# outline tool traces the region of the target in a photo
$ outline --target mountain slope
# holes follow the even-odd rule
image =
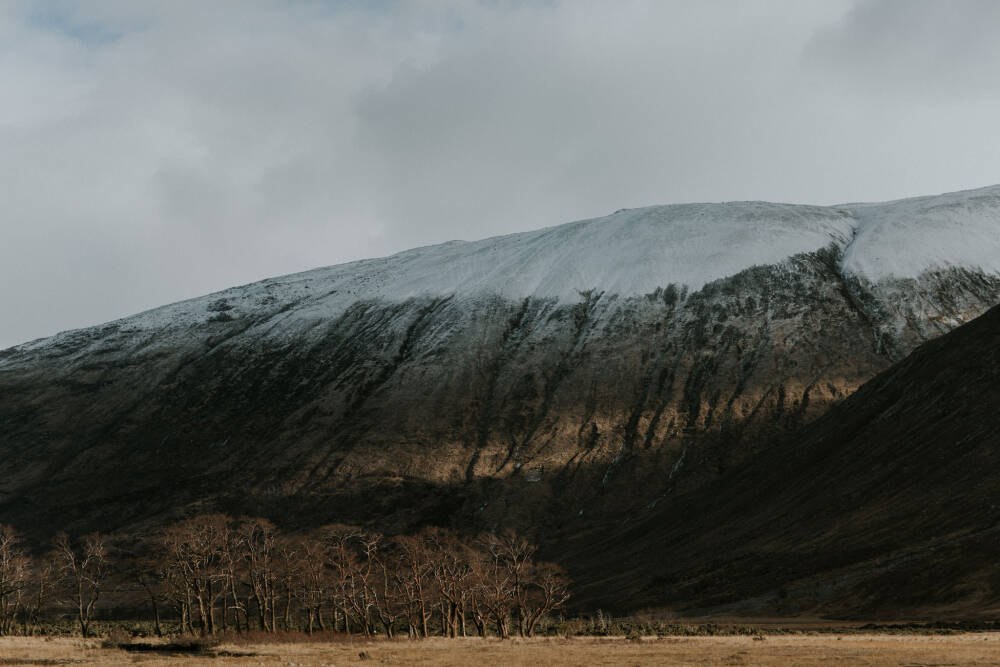
[[[1000,306],[971,323],[926,344],[789,439],[769,449],[743,467],[677,500],[671,507],[642,518],[600,542],[582,544],[575,558],[585,563],[601,557],[622,564],[606,581],[592,583],[591,592],[614,590],[613,598],[629,597],[638,605],[664,605],[705,610],[782,614],[803,612],[890,618],[994,615],[1000,606],[1000,564],[995,557],[1000,539],[1000,466],[997,462],[1000,434]]]
[[[975,317],[1000,300],[1000,268],[986,260],[1000,256],[1000,187],[919,200],[826,208],[754,202],[654,207],[470,244],[456,242],[238,287],[93,328],[69,332],[0,352],[0,517],[42,537],[58,528],[124,530],[207,509],[263,514],[296,526],[335,520],[379,523],[386,530],[407,530],[428,521],[472,529],[514,525],[553,543],[617,518],[654,512],[753,459],[765,443],[810,421],[920,343]],[[920,237],[929,224],[957,240],[928,250]]]

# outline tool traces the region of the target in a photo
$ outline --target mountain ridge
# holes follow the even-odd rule
[[[1000,247],[1000,187],[870,211],[885,233],[876,245],[931,264],[909,277],[868,276],[843,270],[855,223],[846,211],[769,204],[645,209],[501,239],[412,250],[400,255],[262,281],[0,352],[0,517],[43,541],[54,530],[138,531],[196,512],[252,513],[303,529],[324,522],[353,522],[402,533],[433,522],[469,532],[513,526],[551,548],[629,517],[659,512],[732,471],[750,464],[768,444],[814,420],[915,347],[981,314],[1000,301],[1000,273],[974,263],[981,248]],[[574,281],[612,268],[658,276],[695,263],[701,276],[738,269],[695,288],[674,282],[650,287],[632,276],[617,283],[640,292],[622,295]],[[925,252],[920,238],[906,239],[906,221],[949,233],[975,226],[969,262],[955,243]],[[600,266],[562,272],[575,247]],[[673,253],[691,255],[666,269],[651,261]],[[790,244],[770,244],[788,225],[798,226]],[[701,223],[713,215],[715,235],[706,240]],[[673,228],[659,224],[670,211],[682,216]],[[497,280],[509,293],[476,290]],[[776,260],[756,264],[762,247]],[[738,244],[750,224],[750,246]],[[568,301],[557,292],[573,285]],[[421,284],[448,288],[428,293]]]
[[[919,278],[920,272],[960,265],[1000,274],[1000,246],[991,230],[977,229],[972,245],[958,250],[976,256],[966,264],[926,253],[919,262],[897,267],[900,272],[884,271],[873,258],[864,256],[867,239],[873,236],[881,258],[899,235],[887,241],[879,236],[880,228],[900,224],[890,213],[901,206],[919,221],[931,209],[937,216],[946,208],[962,202],[984,200],[994,209],[1000,208],[1000,185],[959,192],[884,202],[847,204],[827,207],[754,201],[660,205],[620,210],[611,215],[474,241],[454,241],[411,249],[385,257],[364,259],[261,280],[154,308],[106,323],[111,324],[136,322],[159,313],[177,316],[186,304],[200,306],[205,299],[231,297],[242,291],[258,291],[283,285],[296,294],[286,295],[286,301],[307,297],[291,284],[299,281],[338,283],[332,292],[346,292],[326,314],[338,312],[353,300],[382,298],[395,301],[421,296],[501,294],[509,298],[552,297],[567,301],[577,300],[581,292],[592,290],[618,296],[642,295],[671,284],[695,289],[753,266],[771,264],[801,252],[815,251],[831,242],[841,246],[841,268],[846,276],[875,282],[883,278]],[[640,233],[658,223],[680,227],[688,234],[672,245],[667,238],[640,238],[620,265],[602,268],[597,273],[603,280],[589,279],[574,265],[606,261],[609,242],[632,243],[625,232]],[[790,226],[774,230],[784,234],[739,235],[772,220],[785,224],[812,215],[831,227],[817,229],[815,238],[789,240],[786,236],[804,231]],[[748,223],[745,228],[732,225],[709,245],[723,250],[702,256],[695,224]],[[682,255],[693,257],[681,268],[622,281],[612,276],[634,272],[637,268],[680,263]],[[578,237],[580,230],[596,230],[596,238],[577,252],[558,250],[566,240],[548,236]],[[740,241],[753,245],[753,252],[729,256],[725,252]],[[494,255],[505,253],[486,278],[476,276]],[[947,236],[947,232],[970,234],[968,228],[936,230],[925,225],[921,231]],[[527,245],[528,258],[510,257],[517,245]],[[443,268],[452,274],[443,281],[427,275]],[[657,255],[646,248],[670,247],[674,255]],[[344,281],[345,274],[361,274],[360,285]],[[544,267],[533,264],[531,254],[543,253]],[[13,346],[32,346],[51,336]],[[557,267],[556,277],[540,271]],[[156,318],[152,326],[163,325],[162,318]],[[735,210],[735,220],[724,217]],[[383,289],[386,282],[397,291]],[[780,218],[794,213],[789,221]],[[963,221],[951,219],[953,226]],[[776,239],[784,244],[775,248]]]

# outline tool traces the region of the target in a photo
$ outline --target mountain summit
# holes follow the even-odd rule
[[[970,320],[1000,301],[1000,186],[887,203],[819,207],[749,202],[663,206],[626,210],[601,218],[475,242],[454,242],[263,281],[142,313],[101,326],[59,334],[0,352],[0,515],[40,537],[59,529],[138,530],[183,514],[209,509],[259,514],[301,526],[331,521],[369,522],[391,532],[437,522],[468,530],[515,525],[549,544],[668,507],[677,498],[747,464],[771,442],[823,413],[916,346]]]
[[[692,291],[755,266],[774,266],[796,256],[832,247],[838,257],[836,268],[844,277],[874,285],[957,269],[992,275],[1000,275],[1000,185],[969,191],[876,204],[850,204],[828,207],[752,202],[670,205],[621,210],[609,216],[472,242],[457,241],[405,251],[389,257],[354,262],[258,282],[125,318],[115,324],[144,329],[203,323],[224,307],[232,315],[257,313],[275,303],[292,307],[294,319],[337,317],[358,302],[400,302],[422,297],[553,299],[566,303],[578,302],[586,292],[618,297],[641,296],[672,285]]]

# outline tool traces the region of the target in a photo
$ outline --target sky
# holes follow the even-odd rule
[[[817,204],[893,199],[1000,183],[1000,3],[989,0],[770,0],[438,1],[90,0],[0,0],[0,349],[67,329],[82,327],[255,280],[456,239],[470,240],[605,215],[618,209],[665,203],[756,199]]]

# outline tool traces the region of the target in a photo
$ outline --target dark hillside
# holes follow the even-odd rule
[[[792,614],[808,611],[855,617],[878,617],[990,615],[1000,601],[1000,308],[996,307],[973,322],[927,344],[862,387],[854,395],[788,439],[760,454],[753,462],[684,497],[657,514],[631,522],[607,538],[578,547],[574,561],[582,571],[590,571],[597,560],[627,564],[587,587],[587,596],[610,603],[627,590],[631,606],[669,606],[677,609]]]

